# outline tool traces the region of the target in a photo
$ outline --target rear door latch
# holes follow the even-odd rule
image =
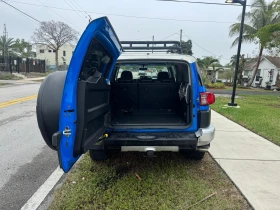
[[[71,129],[67,126],[63,131],[63,135],[66,135],[64,136],[69,137],[71,134]]]

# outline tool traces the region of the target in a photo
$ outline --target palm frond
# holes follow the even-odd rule
[[[246,35],[243,35],[242,40],[242,42],[249,43],[256,41],[256,40],[255,36],[248,35],[244,34]],[[239,41],[239,37],[236,37],[231,46],[231,48],[237,45]]]

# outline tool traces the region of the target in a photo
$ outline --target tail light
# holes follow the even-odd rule
[[[214,103],[215,101],[215,95],[213,93],[207,92],[203,92],[205,93],[200,93],[200,105],[202,106],[206,106]]]

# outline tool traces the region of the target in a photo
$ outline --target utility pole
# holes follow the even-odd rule
[[[180,48],[182,45],[182,28],[180,31]]]
[[[6,28],[6,24],[4,24],[3,37],[4,38],[3,43],[3,55],[4,67],[6,70],[6,63],[5,54],[6,46],[5,45],[7,41],[8,37],[7,29]],[[6,56],[8,56],[7,54]]]
[[[154,34],[152,37],[152,41],[154,42]],[[152,52],[153,54],[153,50],[154,44],[152,44]]]
[[[3,48],[3,58],[5,55],[5,43],[7,39],[7,35],[6,24],[4,24],[3,37],[4,37]]]

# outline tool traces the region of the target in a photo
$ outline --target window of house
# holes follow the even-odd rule
[[[66,51],[63,51],[63,56],[66,56]]]
[[[44,50],[42,49],[40,49],[40,53],[44,53]]]
[[[260,81],[260,76],[261,78],[260,74],[261,76],[261,69],[258,69],[257,73],[256,74],[256,81]]]
[[[270,82],[273,82],[274,70],[275,69],[271,69],[269,72],[269,76],[270,80],[269,78]]]
[[[48,52],[52,52],[52,50],[48,50]]]
[[[53,50],[54,54],[56,51],[57,50]]]
[[[244,72],[244,76],[248,76],[249,75],[249,71],[245,70]]]

